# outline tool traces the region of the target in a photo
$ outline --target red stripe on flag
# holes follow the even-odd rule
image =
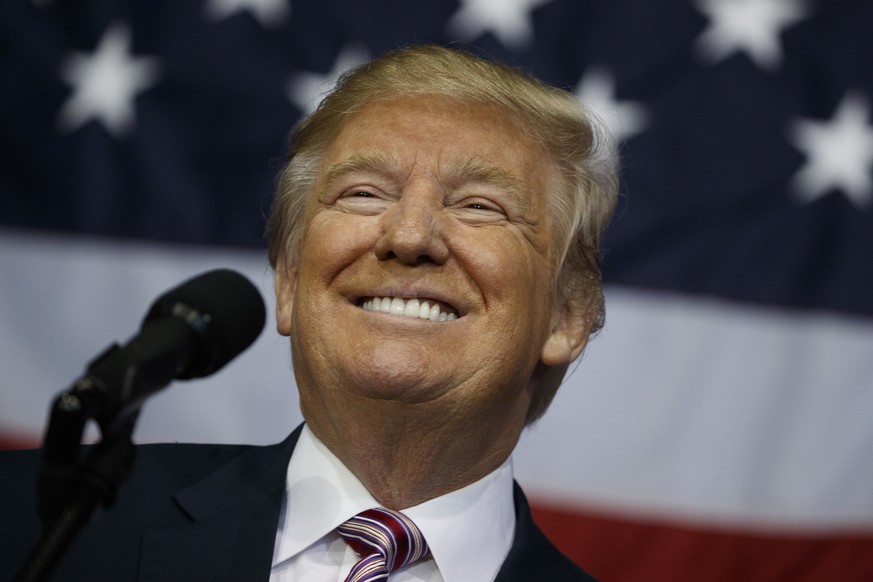
[[[610,582],[655,582],[704,580],[711,582],[743,580],[747,582],[769,582],[783,580],[814,582],[870,582],[873,578],[873,532],[835,532],[789,533],[785,531],[753,532],[733,529],[684,525],[616,517],[604,514],[575,512],[540,502],[533,504],[533,513],[537,523],[562,552],[599,579]]]
[[[6,450],[29,449],[40,447],[40,438],[4,432],[0,432],[0,450]]]

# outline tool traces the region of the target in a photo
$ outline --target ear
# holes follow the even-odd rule
[[[585,307],[577,305],[565,305],[557,315],[554,327],[543,345],[540,358],[541,363],[547,366],[561,366],[565,367],[579,357],[587,343],[593,323],[593,315]]]
[[[275,285],[277,331],[282,335],[289,337],[291,330],[294,297],[296,290],[297,272],[296,268],[288,266],[285,261],[280,261],[276,266],[274,287]]]

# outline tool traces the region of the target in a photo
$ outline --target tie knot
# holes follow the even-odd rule
[[[362,557],[355,565],[346,580],[350,582],[383,579],[392,571],[423,558],[428,552],[428,547],[420,530],[409,518],[400,512],[382,508],[374,508],[360,513],[339,526],[336,530],[350,546]]]

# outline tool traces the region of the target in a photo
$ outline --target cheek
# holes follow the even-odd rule
[[[477,247],[481,252],[467,254],[469,268],[480,284],[493,294],[515,302],[530,300],[544,287],[549,287],[549,272],[545,260],[523,239],[512,236],[502,236],[489,241],[479,243]]]
[[[301,275],[311,280],[332,280],[346,267],[371,250],[374,245],[375,224],[368,224],[374,221],[358,217],[343,216],[323,216],[313,219],[303,241],[301,256],[306,258],[301,267]]]
[[[532,343],[537,343],[550,326],[552,273],[548,259],[534,249],[525,239],[515,245],[507,246],[495,259],[495,268],[499,272],[495,277],[501,288],[497,290],[512,315],[512,326]]]

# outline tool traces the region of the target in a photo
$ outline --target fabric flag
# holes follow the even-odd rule
[[[622,201],[606,240],[607,325],[569,376],[546,418],[527,430],[513,458],[516,475],[536,505],[536,519],[565,552],[602,580],[872,580],[873,574],[873,43],[869,42],[873,4],[867,0],[516,0],[352,1],[227,0],[126,2],[7,0],[0,4],[0,430],[6,447],[38,445],[51,397],[68,386],[103,347],[132,335],[152,298],[188,277],[216,266],[241,270],[271,297],[272,277],[263,252],[264,219],[293,122],[311,109],[341,71],[385,51],[414,42],[455,43],[524,67],[552,84],[568,88],[599,112],[621,137]],[[137,441],[276,442],[301,421],[286,340],[268,329],[253,347],[212,379],[180,383],[147,402],[136,431]]]

